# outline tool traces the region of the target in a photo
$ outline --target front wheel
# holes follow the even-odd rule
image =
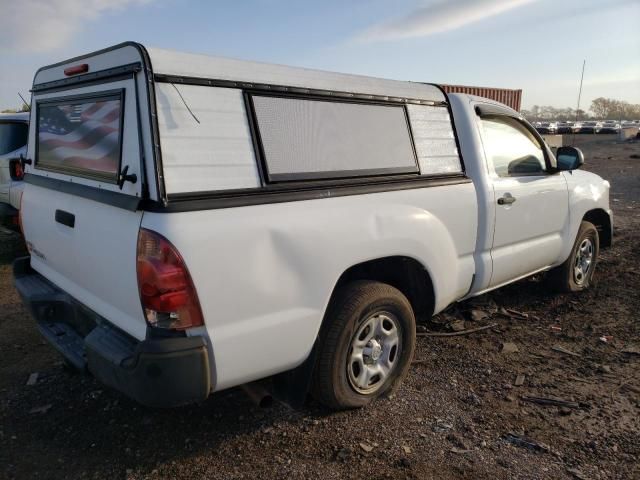
[[[321,333],[318,356],[314,377],[314,394],[317,400],[330,408],[341,409],[363,407],[381,395],[391,393],[408,373],[415,346],[416,331],[414,314],[409,301],[398,289],[384,283],[369,281],[357,281],[347,285],[338,293],[328,310]]]
[[[578,232],[576,239],[569,258],[562,264],[549,272],[549,279],[552,286],[555,290],[562,292],[577,292],[586,289],[591,284],[599,253],[599,238],[597,229],[591,222],[583,221]]]

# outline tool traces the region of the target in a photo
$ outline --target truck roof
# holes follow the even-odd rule
[[[146,53],[153,72],[157,75],[252,83],[343,92],[358,94],[395,97],[421,100],[438,103],[447,101],[445,95],[440,88],[434,85],[422,83],[387,79],[266,63],[174,51],[155,48],[147,48],[140,44],[132,42],[127,42],[105,49],[41,68],[35,75],[34,85],[63,78],[61,66],[84,59],[97,56],[108,56],[113,58],[119,50],[129,50],[133,47],[139,51],[141,59]]]

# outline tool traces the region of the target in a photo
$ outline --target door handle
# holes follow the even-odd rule
[[[504,196],[498,199],[497,202],[500,205],[508,205],[513,204],[516,200],[515,196],[514,198],[510,193],[505,193]]]
[[[55,221],[70,228],[74,228],[75,224],[75,215],[63,210],[55,210]]]

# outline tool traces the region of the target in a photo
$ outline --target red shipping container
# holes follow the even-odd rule
[[[520,110],[522,94],[522,90],[484,87],[454,85],[438,84],[446,93],[461,93],[479,96],[491,99],[502,103],[517,111]]]

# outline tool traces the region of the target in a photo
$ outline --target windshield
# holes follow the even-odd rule
[[[18,122],[10,123],[12,122],[0,122],[0,155],[3,155],[19,149],[25,146],[28,140],[28,126],[26,123]]]

